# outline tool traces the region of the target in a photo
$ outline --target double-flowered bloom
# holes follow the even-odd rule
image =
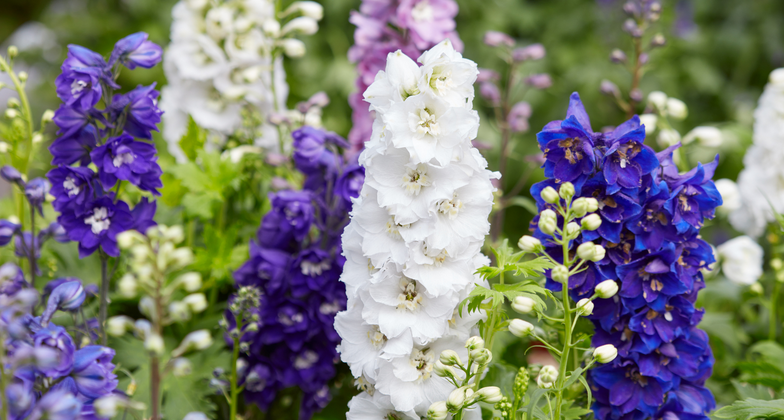
[[[100,248],[111,257],[119,255],[115,235],[131,228],[149,227],[156,206],[145,198],[131,210],[129,205],[118,198],[115,188],[124,181],[154,195],[160,195],[158,189],[162,187],[161,174],[154,145],[149,141],[161,120],[162,111],[157,108],[158,92],[154,89],[155,85],[140,86],[124,94],[112,94],[121,87],[114,82],[122,66],[129,69],[154,67],[161,59],[162,49],[147,39],[147,33],[136,33],[118,41],[108,61],[99,54],[79,46],[71,45],[60,76],[56,80],[59,98],[64,102],[52,118],[59,128],[58,137],[50,147],[55,167],[47,174],[51,188],[50,193],[55,197],[54,208],[61,213],[58,220],[68,238],[79,243],[80,258],[89,255]],[[104,105],[96,107],[101,100]]]
[[[380,2],[372,0],[363,0],[359,12],[354,12],[350,18],[350,22],[357,26],[354,36],[355,44],[349,51],[349,59],[356,63],[359,76],[356,82],[358,91],[350,96],[349,103],[353,110],[352,117],[353,125],[349,137],[353,153],[359,153],[371,136],[374,117],[370,108],[363,99],[363,94],[374,81],[377,74],[385,68],[388,54],[399,50],[404,54],[411,57],[418,56],[444,39],[450,39],[457,50],[462,51],[462,44],[455,30],[455,17],[458,11],[457,3],[453,0],[396,0]],[[473,97],[473,86],[466,86],[471,92],[449,88],[447,90],[459,96],[464,95]],[[475,79],[469,67],[467,75]],[[419,99],[426,102],[426,96]],[[459,69],[458,65],[449,69]]]
[[[260,328],[254,330],[246,329],[241,340],[248,345],[248,351],[243,356],[247,366],[244,377],[246,399],[266,409],[282,389],[297,385],[303,392],[299,418],[308,419],[330,401],[329,382],[335,375],[336,349],[339,339],[333,325],[336,312],[345,309],[346,298],[344,285],[338,281],[344,262],[340,247],[340,236],[347,223],[351,199],[358,196],[364,180],[364,169],[349,162],[337,152],[347,146],[347,141],[334,134],[306,126],[292,133],[294,140],[293,160],[297,170],[306,176],[302,191],[284,190],[270,195],[272,209],[264,216],[257,235],[258,241],[251,243],[250,259],[234,273],[238,288],[252,287],[261,291],[258,307],[252,309],[253,315],[258,317]]]
[[[589,378],[596,401],[594,411],[598,419],[640,419],[672,416],[705,419],[716,403],[704,384],[714,364],[706,333],[696,328],[703,314],[693,306],[698,292],[704,285],[701,271],[714,261],[712,248],[698,236],[705,219],[710,219],[722,200],[711,179],[718,160],[681,174],[672,162],[672,153],[679,144],[657,154],[645,143],[645,129],[636,116],[609,132],[595,133],[577,93],[572,96],[566,120],[550,122],[537,137],[545,157],[544,170],[548,179],[531,187],[541,211],[551,206],[538,196],[545,187],[570,182],[575,186],[575,197],[593,197],[598,201],[601,224],[595,231],[585,231],[572,245],[572,252],[582,243],[589,241],[603,245],[607,254],[601,261],[588,263],[586,270],[569,277],[569,295],[576,300],[592,296],[596,284],[608,279],[619,281],[619,292],[611,298],[597,299],[591,318],[596,327],[593,346],[611,344],[618,348],[618,357],[612,362],[589,371]],[[531,227],[553,257],[558,258],[564,254],[539,227],[536,218]],[[561,290],[562,284],[548,277],[547,286],[553,290]]]
[[[494,190],[490,179],[498,176],[486,169],[486,162],[472,145],[480,121],[472,107],[473,85],[478,73],[475,63],[462,57],[446,39],[419,57],[419,65],[401,51],[388,53],[385,70],[379,73],[363,95],[374,113],[373,134],[359,160],[366,171],[365,184],[353,205],[351,221],[343,234],[343,252],[346,260],[341,278],[345,284],[348,297],[347,310],[336,315],[335,327],[342,339],[339,349],[342,360],[348,364],[363,392],[349,403],[348,419],[381,418],[420,418],[434,401],[443,401],[454,388],[448,381],[432,372],[442,351],[452,349],[466,357],[464,344],[482,313],[458,313],[457,305],[471,291],[478,280],[473,273],[488,260],[479,251],[489,230],[488,216],[491,210]]]

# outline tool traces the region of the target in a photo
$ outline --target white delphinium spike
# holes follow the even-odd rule
[[[448,380],[435,374],[435,364],[443,350],[454,350],[464,361],[469,356],[463,342],[476,333],[476,323],[486,316],[482,311],[458,314],[457,306],[481,280],[474,272],[489,262],[479,251],[489,230],[488,217],[492,207],[494,189],[490,180],[499,176],[487,170],[487,162],[471,144],[478,130],[479,119],[471,104],[474,96],[473,85],[478,73],[476,65],[456,52],[448,40],[419,57],[420,66],[400,51],[389,54],[385,71],[380,72],[364,94],[376,116],[371,139],[358,160],[366,171],[366,181],[360,196],[354,202],[350,223],[343,234],[343,250],[346,260],[341,280],[346,284],[349,309],[337,315],[335,325],[343,340],[338,350],[366,391],[352,400],[347,418],[384,418],[393,412],[400,419],[424,417],[432,403],[445,400],[455,387]]]

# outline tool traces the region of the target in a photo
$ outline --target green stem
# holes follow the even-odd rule
[[[101,339],[102,345],[106,346],[107,342],[107,335],[105,329],[105,324],[108,312],[108,298],[109,278],[107,275],[107,255],[102,251],[100,251],[101,269],[101,284],[100,291],[99,314],[99,327],[101,335]]]
[[[32,140],[33,136],[33,128],[32,113],[28,99],[21,82],[7,61],[0,55],[0,70],[7,73],[13,84],[16,91],[17,91],[22,109],[23,117],[27,127],[27,134],[26,138],[28,142],[27,155],[22,160],[24,166],[16,168],[23,174],[27,174],[27,170],[29,165],[29,161],[32,156],[33,144]],[[20,216],[20,220],[24,219]]]
[[[242,313],[237,318],[237,325],[236,327],[239,332],[237,336],[233,338],[233,346],[231,370],[231,384],[230,382],[231,390],[230,413],[230,420],[236,420],[238,405],[238,398],[240,390],[238,386],[238,380],[237,363],[239,356],[240,338],[242,334],[242,330],[243,326],[242,321]]]
[[[774,277],[774,283],[773,292],[771,296],[770,303],[770,310],[769,333],[769,341],[775,341],[777,336],[777,319],[776,310],[777,302],[781,284]]]
[[[31,203],[30,208],[31,226],[30,230],[31,234],[31,243],[29,244],[28,255],[30,269],[31,283],[30,283],[33,288],[35,288],[36,276],[36,245],[35,218],[35,207]]]
[[[571,347],[572,325],[572,313],[569,294],[569,284],[568,277],[562,289],[562,298],[564,314],[564,344],[559,365],[559,375],[556,382],[557,394],[555,410],[553,420],[560,420],[562,400],[563,398],[563,387],[565,380]],[[567,237],[562,236],[563,263],[568,269],[574,262],[569,260],[569,241]],[[563,212],[564,220],[564,226],[563,230],[565,233],[567,224],[570,222],[571,218],[570,210],[568,208]]]

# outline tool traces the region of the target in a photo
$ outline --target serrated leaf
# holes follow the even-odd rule
[[[753,384],[759,384],[773,388],[777,390],[784,388],[784,375],[779,366],[765,361],[756,361],[754,362],[740,362],[737,366],[742,373],[739,380]]]
[[[220,198],[216,198],[214,194],[206,193],[186,193],[182,199],[182,204],[185,209],[186,215],[200,217],[204,219],[213,219],[213,203],[218,202]]]
[[[519,283],[509,284],[495,284],[492,286],[494,290],[501,292],[510,302],[519,296],[524,296],[533,299],[541,310],[545,310],[547,306],[543,299],[538,295],[541,294],[545,295],[545,289],[534,282],[530,281],[524,281]]]
[[[745,400],[737,401],[731,405],[723,407],[716,411],[713,416],[720,418],[740,420],[747,420],[759,418],[784,418],[784,400],[777,400],[767,401],[750,398]]]
[[[550,260],[544,257],[539,257],[532,260],[519,262],[515,263],[515,274],[518,275],[522,274],[526,277],[537,277],[543,275],[544,271],[553,267],[555,265]]]
[[[179,141],[179,146],[186,156],[192,161],[196,159],[198,150],[203,149],[207,136],[207,132],[200,127],[196,123],[190,116],[186,132]]]
[[[772,400],[774,396],[770,388],[757,384],[744,383],[735,379],[731,379],[730,381],[741,399],[745,399],[752,398],[762,400]]]
[[[468,313],[475,312],[486,299],[491,299],[491,309],[496,307],[502,303],[504,298],[502,293],[497,291],[488,289],[480,285],[476,285],[476,287],[470,292],[468,297],[461,302],[458,307],[458,312],[462,313],[464,306],[468,304]]]
[[[568,400],[564,400],[561,406],[561,413],[563,420],[575,420],[579,419],[587,414],[592,411],[589,409],[578,407],[573,407],[574,401]]]

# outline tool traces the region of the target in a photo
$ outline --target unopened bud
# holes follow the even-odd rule
[[[557,203],[560,199],[558,192],[552,187],[548,186],[541,191],[540,195],[543,200],[548,203],[553,204]]]
[[[182,377],[191,374],[192,370],[192,364],[188,359],[179,357],[181,358],[176,358],[171,361],[172,367],[172,374],[176,377]]]
[[[192,312],[197,313],[204,311],[208,305],[205,295],[202,293],[195,293],[187,296],[181,301],[186,304]]]
[[[12,97],[8,99],[7,103],[7,107],[10,108],[18,108],[20,105],[20,103],[18,99],[14,97]]]
[[[586,242],[578,246],[577,251],[577,256],[582,259],[592,261],[594,257],[596,245],[592,242]]]
[[[198,330],[187,335],[180,344],[173,352],[173,356],[178,357],[190,351],[207,349],[212,343],[212,338],[208,330]]]
[[[622,50],[618,49],[614,49],[611,53],[610,56],[610,60],[614,63],[625,63],[627,60],[627,56]]]
[[[643,114],[639,116],[640,122],[645,128],[646,135],[650,135],[655,131],[657,127],[658,117],[656,114]]]
[[[581,230],[580,225],[574,222],[569,222],[566,227],[566,236],[569,237],[573,238],[577,236],[580,232]]]
[[[134,327],[134,323],[132,319],[126,316],[115,316],[107,319],[106,324],[106,333],[112,336],[117,337],[124,335],[126,331]]]
[[[268,19],[262,23],[262,30],[266,36],[273,38],[277,38],[280,34],[281,28],[280,22],[275,19]]]
[[[454,377],[454,372],[453,368],[444,364],[439,360],[434,364],[434,370],[435,374],[441,377],[448,377],[446,378]]]
[[[526,236],[522,236],[518,242],[518,247],[522,250],[526,252],[531,253],[540,252],[543,248],[540,240],[528,235],[524,235]]]
[[[201,288],[202,282],[201,275],[196,272],[189,272],[181,275],[176,279],[176,282],[181,284],[186,291],[191,292],[197,291]]]
[[[136,296],[137,292],[137,288],[138,284],[136,278],[131,274],[125,274],[119,281],[117,285],[119,291],[122,296],[128,298],[132,298]]]
[[[559,193],[560,197],[567,201],[571,200],[575,193],[575,189],[573,184],[570,182],[564,182],[559,189]]]
[[[647,100],[649,105],[654,107],[661,111],[665,109],[667,101],[667,96],[664,92],[658,91],[654,91],[649,93]]]
[[[523,314],[527,314],[533,311],[536,304],[534,300],[528,297],[524,296],[518,296],[514,298],[514,299],[511,305],[514,310],[519,313]]]
[[[484,387],[480,389],[474,394],[474,398],[478,401],[482,401],[493,404],[499,402],[503,397],[500,388],[496,386],[490,386],[488,387]]]
[[[15,45],[12,45],[8,47],[7,52],[9,59],[13,60],[18,54],[19,50],[18,49]]]
[[[10,119],[14,119],[20,116],[21,114],[15,109],[9,108],[5,110],[5,114],[6,118]]]
[[[677,120],[682,120],[686,118],[688,114],[688,108],[684,102],[676,98],[668,98],[666,102],[666,106],[667,114]]]
[[[764,293],[764,289],[763,288],[759,282],[754,282],[750,287],[750,291],[753,293],[761,295]]]
[[[564,284],[568,281],[569,277],[569,271],[564,265],[558,265],[551,270],[551,278],[555,281]]]
[[[492,354],[489,349],[485,348],[477,349],[470,352],[471,357],[479,364],[484,365],[489,363],[492,359]]]
[[[291,38],[287,39],[279,40],[279,44],[283,51],[286,56],[293,58],[298,58],[304,56],[306,51],[306,47],[303,41],[296,39]]]
[[[28,77],[28,73],[24,71],[20,71],[18,74],[18,79],[19,77],[20,82],[24,83],[27,81]]]
[[[292,13],[299,12],[304,16],[317,20],[317,21],[322,19],[324,10],[322,5],[314,1],[297,1],[287,8],[283,15],[287,15]]]
[[[615,346],[611,344],[607,344],[598,347],[594,350],[593,355],[596,360],[600,363],[606,364],[613,361],[617,356],[618,352]]]
[[[541,369],[537,378],[537,384],[540,388],[545,389],[552,388],[555,382],[558,378],[559,374],[558,370],[553,366],[549,365],[545,365]]]
[[[583,197],[575,199],[572,204],[571,209],[572,213],[577,217],[583,217],[588,211],[588,205],[587,198]]]
[[[471,336],[466,342],[465,346],[469,351],[472,350],[484,348],[484,341],[481,337],[477,336]]]
[[[318,24],[316,20],[310,17],[302,16],[293,19],[284,25],[281,31],[281,33],[285,35],[294,32],[300,33],[306,35],[311,35],[315,34],[318,30]]]
[[[666,40],[663,34],[659,33],[656,33],[651,40],[651,47],[661,47],[665,45],[666,44]]]
[[[602,222],[601,217],[597,214],[593,213],[588,215],[581,220],[581,224],[583,229],[591,231],[595,230],[599,228]]]
[[[171,303],[170,304],[168,309],[169,313],[169,317],[176,322],[180,322],[188,320],[191,318],[191,312],[188,306],[185,302],[180,301],[176,301]]]
[[[160,335],[156,334],[149,334],[144,341],[144,348],[149,351],[158,355],[163,354],[165,348],[163,339]]]
[[[598,200],[592,197],[590,197],[585,199],[587,204],[587,212],[590,213],[597,211],[599,206],[598,205]]]
[[[588,316],[592,314],[594,307],[593,303],[590,299],[584,298],[577,302],[577,306],[576,306],[578,314],[584,316]]]
[[[599,245],[596,245],[594,252],[594,256],[592,260],[590,261],[597,262],[601,261],[605,258],[606,254],[606,250],[603,246]]]
[[[462,363],[458,354],[454,350],[448,349],[442,352],[439,359],[444,365],[448,366],[459,365]]]
[[[605,299],[615,296],[619,289],[617,283],[613,280],[605,280],[597,285],[595,288],[595,292],[598,297]]]
[[[446,403],[446,407],[451,411],[456,411],[460,409],[465,401],[466,397],[466,389],[462,387],[454,390],[450,393],[447,399]]]
[[[432,404],[429,408],[427,412],[427,420],[445,420],[448,415],[448,410],[447,405],[445,401],[439,401]]]
[[[540,213],[540,217],[538,223],[538,225],[541,231],[546,234],[551,235],[555,232],[557,221],[557,215],[553,210],[547,209]]]
[[[524,337],[529,335],[533,333],[534,329],[534,325],[529,322],[525,321],[521,319],[514,319],[509,322],[508,328],[510,332],[514,335],[518,337]]]
[[[608,80],[602,80],[600,84],[600,93],[608,96],[615,97],[620,97],[620,90],[616,84]]]

